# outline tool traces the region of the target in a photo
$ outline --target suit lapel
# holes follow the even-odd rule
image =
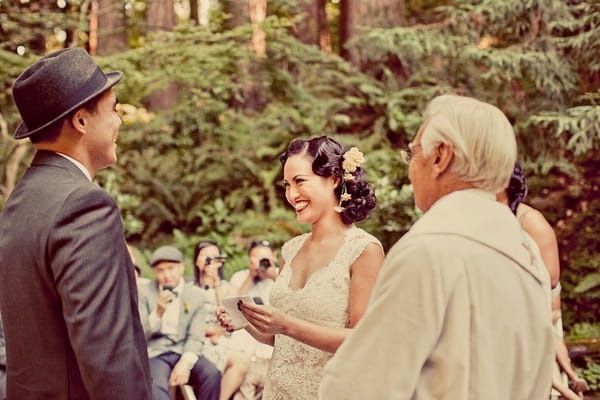
[[[186,283],[184,283],[182,291],[179,295],[180,301],[180,310],[178,324],[178,333],[183,336],[186,335],[190,312],[189,307],[189,298],[188,300],[189,291]]]

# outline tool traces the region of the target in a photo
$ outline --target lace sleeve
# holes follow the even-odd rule
[[[309,235],[311,234],[307,233],[295,237],[284,243],[282,247],[282,256],[286,265],[290,262],[300,249]]]
[[[375,243],[382,247],[380,241],[374,236],[361,229],[357,229],[348,239],[348,246],[345,246],[344,263],[349,266],[353,264],[359,257],[367,246],[367,245],[371,243]]]

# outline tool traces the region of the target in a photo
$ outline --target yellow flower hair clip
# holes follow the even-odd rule
[[[347,187],[346,182],[352,181],[356,180],[353,174],[366,160],[362,152],[361,153],[357,147],[353,147],[343,154],[343,158],[342,167],[344,171],[342,183],[342,191],[338,205],[334,208],[336,212],[340,213],[344,211],[344,207],[342,207],[342,202],[351,200],[352,196],[347,191]]]

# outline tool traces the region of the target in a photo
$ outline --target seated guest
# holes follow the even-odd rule
[[[220,390],[220,373],[210,361],[201,356],[205,329],[204,292],[192,284],[184,282],[183,277],[184,268],[182,252],[172,246],[162,246],[155,250],[151,257],[150,264],[155,273],[156,280],[139,288],[139,305],[141,318],[148,343],[148,351],[153,382],[152,387],[153,399],[170,400],[169,386],[188,384],[192,386],[196,395],[203,400],[218,400]]]
[[[269,304],[271,291],[278,272],[276,257],[271,242],[264,240],[253,240],[248,249],[248,268],[236,272],[231,279],[231,284],[239,288],[239,296],[249,295],[254,298],[260,298],[262,303]],[[242,329],[232,333],[232,343],[249,357],[250,366],[233,400],[252,400],[261,398],[265,384],[268,365],[272,356],[273,348],[254,339],[249,333]]]
[[[234,273],[230,280],[232,285],[238,287],[240,296],[247,295],[254,297],[260,297],[265,304],[269,299],[271,290],[278,273],[278,269],[274,252],[271,243],[265,240],[253,240],[250,245],[248,251],[248,257],[249,261],[247,269],[241,270]]]
[[[231,335],[221,326],[216,317],[216,308],[221,305],[221,299],[231,296],[237,295],[237,289],[224,279],[223,269],[226,256],[222,254],[220,246],[214,241],[203,240],[196,244],[194,251],[194,283],[201,288],[204,293],[204,307],[206,311],[205,327],[206,327],[203,354],[207,359],[215,365],[222,375],[220,393],[220,400],[229,400],[238,389],[248,370],[250,361],[248,357],[232,344]]]

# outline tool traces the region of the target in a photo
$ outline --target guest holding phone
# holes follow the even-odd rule
[[[170,400],[169,386],[191,384],[197,397],[209,400],[219,400],[220,374],[216,367],[202,355],[206,310],[204,306],[203,292],[195,286],[184,281],[183,276],[184,269],[183,256],[180,250],[172,246],[161,246],[154,251],[151,257],[150,264],[156,276],[155,280],[139,287],[139,303],[140,315],[148,343],[148,353],[152,377],[152,399]]]

